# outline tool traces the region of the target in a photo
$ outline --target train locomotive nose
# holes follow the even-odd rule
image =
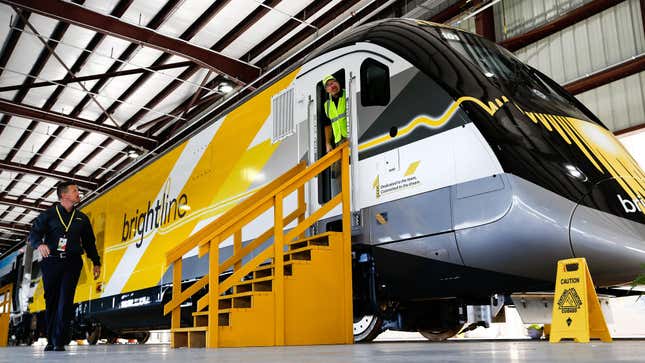
[[[600,286],[611,286],[631,283],[645,268],[645,200],[628,196],[620,185],[628,185],[627,181],[634,182],[633,178],[608,178],[596,184],[593,189],[575,208],[572,215],[570,226],[570,234],[572,249],[575,257],[583,257],[587,259],[594,282]]]

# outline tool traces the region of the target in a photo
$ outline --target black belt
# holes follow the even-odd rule
[[[64,259],[79,256],[80,258],[80,254],[72,254],[64,252],[59,252],[55,254],[51,254],[47,257],[56,258]]]

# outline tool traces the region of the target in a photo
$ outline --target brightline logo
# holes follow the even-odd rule
[[[187,208],[183,207],[188,205],[188,198],[186,194],[182,194],[178,197],[171,199],[169,195],[164,192],[162,196],[161,200],[157,199],[154,204],[150,201],[147,202],[147,208],[140,213],[138,208],[135,212],[134,216],[130,218],[127,213],[124,213],[122,236],[122,243],[136,237],[139,239],[136,244],[137,249],[141,246],[145,235],[152,230],[173,222],[177,219],[185,216]]]
[[[641,205],[644,209],[645,207],[645,200],[641,199],[635,199],[631,200],[622,198],[621,195],[617,194],[617,196],[624,209],[626,213],[642,212]]]

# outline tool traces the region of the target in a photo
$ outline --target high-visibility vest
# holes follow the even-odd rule
[[[329,100],[325,101],[324,107],[326,115],[330,119],[334,137],[334,141],[337,145],[343,138],[348,138],[347,129],[346,106],[346,99],[345,90],[343,90],[342,94],[338,102],[338,107],[331,99],[331,94]]]

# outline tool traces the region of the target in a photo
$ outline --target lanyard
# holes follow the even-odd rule
[[[65,233],[67,233],[72,223],[75,213],[75,208],[73,211],[68,223],[66,225],[59,211],[57,206],[56,205],[56,210],[60,221],[65,230]]]

